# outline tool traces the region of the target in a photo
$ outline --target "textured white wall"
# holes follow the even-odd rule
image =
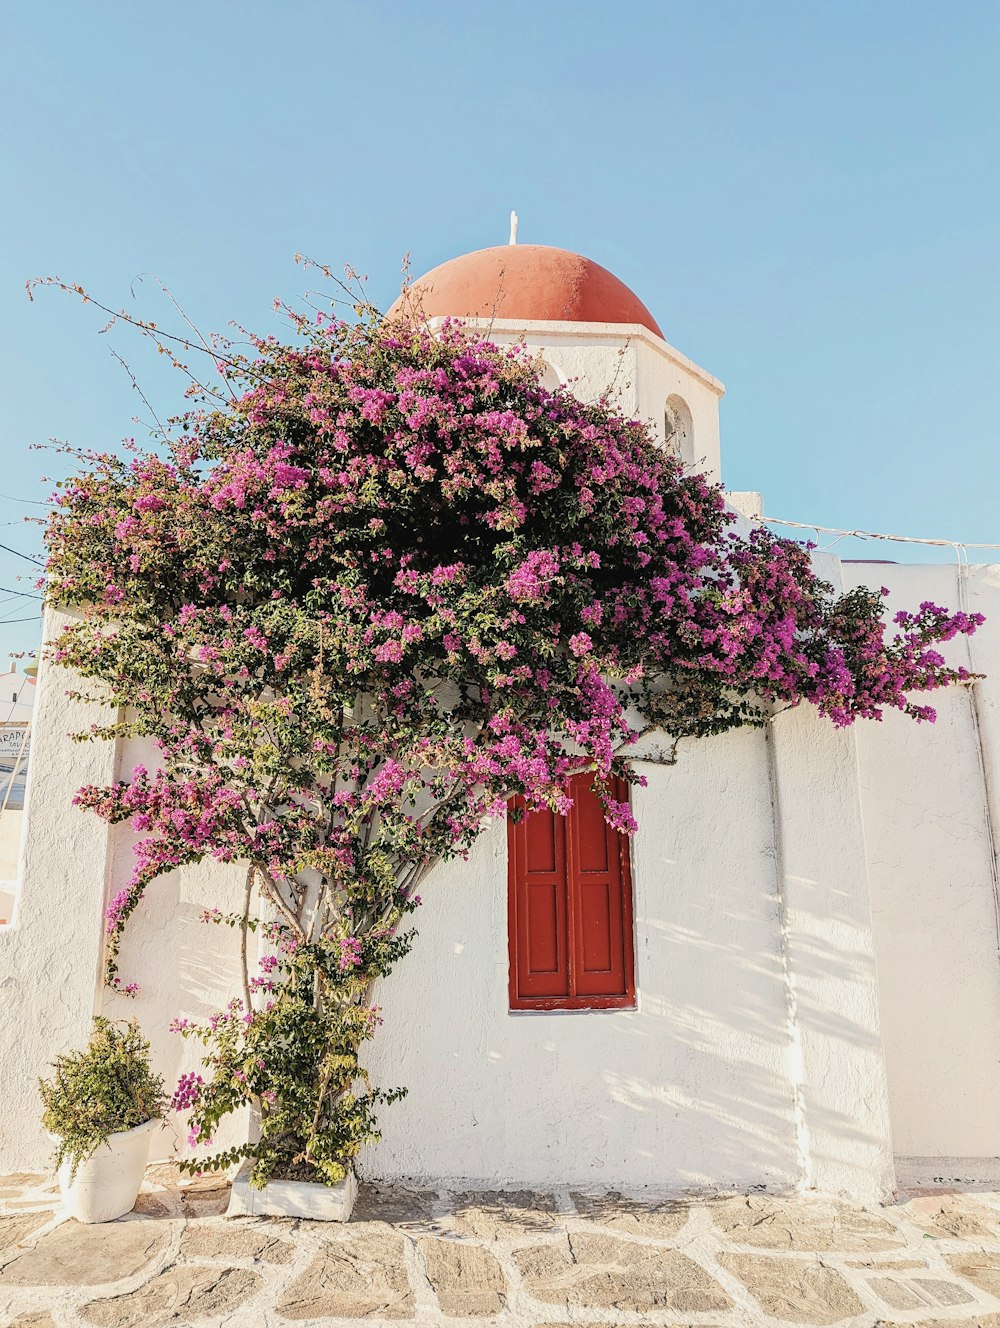
[[[424,883],[415,948],[377,993],[387,1017],[367,1059],[375,1081],[409,1086],[408,1098],[383,1112],[384,1138],[362,1161],[365,1174],[507,1182],[696,1186],[764,1183],[780,1189],[793,1184],[798,1174],[793,1103],[787,1076],[788,1025],[778,929],[768,764],[763,734],[744,732],[690,745],[676,768],[648,767],[649,788],[633,790],[640,829],[633,850],[638,1011],[508,1012],[506,829],[498,823],[477,845],[469,861],[442,866]]]
[[[416,946],[379,992],[389,1014],[367,1061],[377,1082],[408,1084],[408,1099],[384,1113],[384,1137],[361,1164],[369,1175],[503,1182],[649,1185],[668,1188],[762,1184],[779,1189],[798,1183],[875,1200],[892,1188],[892,1161],[854,737],[834,731],[807,708],[783,713],[766,732],[745,731],[682,746],[676,767],[645,767],[650,786],[633,791],[639,831],[633,846],[638,1011],[511,1014],[507,1007],[506,839],[499,825],[479,844],[468,863],[439,868],[425,885]],[[840,571],[832,558],[821,573],[834,580]]]
[[[103,743],[70,744],[67,734],[107,720],[110,715],[68,699],[66,674],[42,665],[26,796],[27,824],[21,848],[20,878],[13,923],[0,929],[0,1067],[5,1089],[0,1121],[0,1173],[42,1166],[52,1149],[40,1128],[37,1079],[47,1072],[53,1056],[82,1045],[89,1033],[100,961],[102,918],[108,855],[108,834],[96,817],[85,817],[71,802],[81,784],[109,782],[114,772],[114,745]],[[47,633],[67,620],[66,614],[46,617]]]
[[[133,999],[111,993],[101,982],[104,907],[130,875],[132,834],[127,826],[109,829],[93,814],[73,806],[73,797],[84,783],[107,784],[126,776],[138,761],[155,767],[155,755],[145,743],[69,742],[67,735],[111,718],[66,696],[75,679],[67,670],[42,665],[27,795],[26,823],[12,926],[0,927],[0,1066],[7,1086],[0,1121],[0,1173],[43,1166],[52,1148],[39,1126],[38,1076],[46,1074],[54,1056],[85,1044],[94,1012],[117,1018],[138,1017],[153,1046],[154,1064],[171,1090],[181,1071],[200,1069],[197,1046],[167,1032],[170,1021],[179,1015],[201,1019],[240,991],[236,932],[197,922],[202,910],[213,905],[225,910],[242,906],[242,870],[211,863],[175,872],[153,883],[128,929],[120,959],[122,982],[139,981],[141,993]],[[173,1116],[151,1144],[151,1156],[166,1156],[184,1144],[182,1122]],[[234,1120],[216,1138],[221,1147],[245,1135],[245,1124]],[[55,635],[66,614],[47,615],[45,638]]]
[[[935,725],[916,725],[897,714],[857,729],[894,1146],[896,1154],[909,1157],[994,1157],[1000,1153],[1000,999],[995,844],[990,843],[987,803],[970,688],[955,688],[926,698],[939,710]],[[954,566],[847,565],[844,576],[852,584],[885,584],[892,592],[892,611],[929,599],[955,609],[964,593],[971,610],[984,612],[988,622],[974,638],[953,641],[947,652],[950,659],[990,675],[975,686],[981,739],[991,782],[993,830],[998,833],[996,793],[1000,786],[1000,566],[971,567],[962,589]]]
[[[724,392],[723,385],[665,343],[646,337],[636,344],[638,416],[652,423],[658,437],[662,436],[664,408],[667,398],[677,395],[685,402],[691,414],[692,436],[685,445],[689,454],[683,457],[686,463],[715,481],[721,478],[721,463],[719,425],[719,402]]]
[[[502,824],[483,837],[468,863],[442,867],[427,883],[417,948],[383,987],[387,1017],[368,1062],[378,1082],[410,1086],[406,1104],[385,1110],[385,1139],[362,1162],[367,1173],[502,1182],[699,1186],[763,1184],[778,1190],[810,1178],[823,1187],[873,1195],[879,1190],[886,1131],[879,1110],[884,1095],[865,921],[866,885],[860,848],[853,749],[805,713],[781,716],[771,733],[743,732],[684,746],[676,768],[648,767],[650,787],[634,792],[640,828],[634,847],[638,1011],[511,1015],[507,1010],[506,839]],[[16,1128],[3,1139],[0,1166],[38,1165],[45,1153],[34,1109],[34,1080],[54,1053],[84,1041],[91,1011],[139,1015],[168,1083],[197,1063],[194,1049],[166,1031],[174,1016],[202,1017],[239,989],[235,934],[197,921],[205,906],[239,907],[241,871],[209,864],[171,874],[153,884],[121,947],[122,978],[142,984],[134,1002],[99,987],[102,908],[130,874],[132,833],[124,826],[111,831],[70,804],[80,782],[127,777],[136,763],[155,764],[142,744],[68,746],[65,732],[88,721],[64,696],[71,679],[56,669],[43,682],[20,911],[0,937],[17,989],[0,1025],[22,1099]],[[175,1120],[157,1141],[155,1152],[185,1151]],[[71,993],[72,1020],[55,1018]],[[798,781],[804,760],[811,770],[807,788]]]
[[[168,1031],[170,1023],[179,1016],[200,1022],[242,993],[237,929],[199,921],[204,910],[218,907],[223,913],[242,912],[245,868],[208,861],[175,871],[153,881],[125,931],[119,959],[121,982],[139,982],[139,994],[130,998],[102,988],[96,993],[96,1010],[111,1018],[137,1017],[153,1045],[153,1062],[170,1092],[182,1072],[201,1071],[201,1045]],[[132,872],[132,846],[137,837],[126,823],[113,828],[109,837],[109,900]],[[127,779],[137,763],[154,770],[157,763],[155,747],[147,741],[130,740],[120,745],[115,778]],[[171,1116],[151,1147],[151,1156],[190,1153],[185,1140],[186,1117]],[[234,1119],[225,1122],[214,1139],[220,1148],[245,1138],[245,1121]],[[255,972],[256,938],[249,937],[251,973]]]
[[[805,1187],[873,1200],[884,1199],[893,1187],[887,1087],[881,1037],[876,972],[854,734],[834,730],[808,706],[780,712],[768,730],[772,763],[784,937],[793,1041],[789,1072],[799,1108],[802,1180]]]
[[[638,1011],[510,1015],[506,995],[506,843],[502,825],[484,837],[467,863],[441,867],[427,883],[416,948],[383,987],[386,1022],[368,1057],[377,1082],[410,1086],[409,1099],[384,1113],[385,1137],[362,1161],[366,1173],[503,1182],[685,1185],[794,1184],[874,1196],[889,1185],[885,1063],[897,1153],[972,1157],[999,1152],[1000,966],[983,786],[967,690],[940,695],[941,723],[920,728],[898,718],[838,735],[805,708],[780,715],[766,734],[747,732],[683,746],[676,768],[650,767],[650,787],[635,792],[640,831],[634,846]],[[135,1003],[99,989],[102,908],[130,871],[130,831],[112,831],[70,804],[79,784],[125,776],[148,752],[135,744],[70,746],[64,735],[94,718],[65,697],[70,678],[57,669],[42,678],[18,910],[12,927],[0,929],[0,1039],[11,1107],[0,1122],[0,1167],[38,1165],[47,1150],[37,1125],[36,1079],[57,1052],[84,1041],[92,1010],[140,1016],[169,1082],[197,1062],[192,1048],[166,1032],[174,1016],[202,1017],[238,989],[235,934],[197,921],[203,907],[237,907],[242,872],[209,864],[156,881],[124,940],[121,975],[143,985]],[[928,596],[958,602],[953,571],[910,567],[846,567],[850,581],[888,581],[907,604]],[[1000,656],[1000,569],[977,569],[966,595],[992,616],[974,645],[974,665],[987,670]],[[996,787],[1000,709],[995,677],[977,687],[981,731]],[[871,872],[886,1053],[883,1061],[868,909]],[[157,1151],[175,1144],[166,1131]]]

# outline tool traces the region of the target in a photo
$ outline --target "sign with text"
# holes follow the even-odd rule
[[[0,722],[0,808],[5,807],[10,810],[23,809],[25,781],[30,750],[30,724],[23,722]]]

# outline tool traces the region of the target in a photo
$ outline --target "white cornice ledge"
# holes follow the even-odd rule
[[[530,340],[530,334],[537,331],[548,338],[567,338],[624,341],[641,341],[699,380],[720,399],[725,393],[725,385],[642,324],[605,323],[465,317],[457,320],[467,326],[482,330],[521,334]],[[440,327],[446,319],[442,316],[433,316],[426,321],[433,328]]]

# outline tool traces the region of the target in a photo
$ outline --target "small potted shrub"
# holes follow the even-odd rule
[[[163,1117],[166,1102],[162,1078],[153,1073],[149,1061],[149,1043],[143,1039],[137,1020],[113,1022],[96,1016],[87,1048],[56,1058],[53,1077],[39,1085],[44,1106],[42,1124],[57,1144],[54,1158],[64,1205],[71,1216],[84,1223],[111,1221],[130,1211],[135,1205],[148,1157],[151,1133]]]

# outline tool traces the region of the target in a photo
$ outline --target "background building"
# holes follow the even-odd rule
[[[10,921],[13,908],[19,852],[22,832],[25,791],[31,739],[31,721],[36,690],[36,670],[33,664],[28,665],[30,672],[19,672],[13,663],[8,673],[0,675],[0,926]]]

